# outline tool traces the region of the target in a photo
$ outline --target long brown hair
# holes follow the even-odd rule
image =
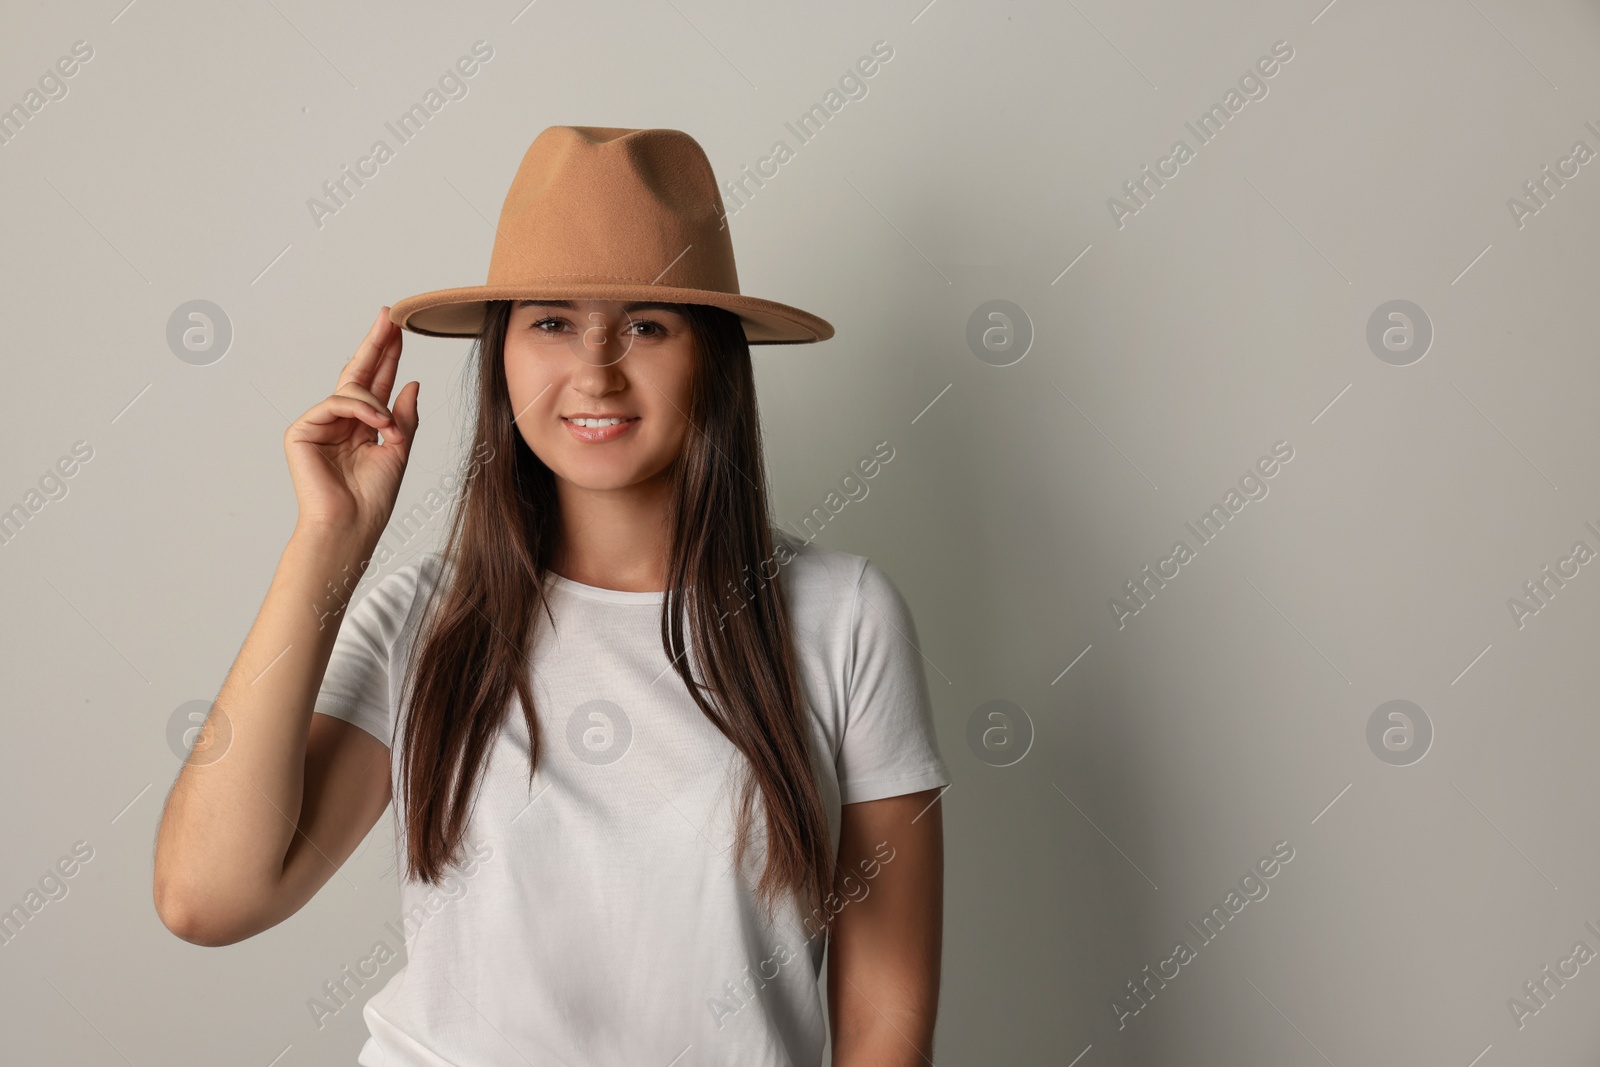
[[[791,632],[780,585],[762,569],[775,555],[750,349],[737,315],[711,305],[683,304],[695,347],[686,443],[671,466],[670,547],[660,627],[664,652],[701,711],[744,755],[736,828],[735,868],[743,871],[758,793],[765,818],[767,859],[755,891],[770,914],[780,893],[795,892],[804,912],[817,914],[835,875],[828,823],[815,773]],[[474,455],[487,455],[455,500],[440,576],[408,665],[399,797],[406,830],[406,877],[435,884],[457,860],[489,752],[517,694],[530,737],[529,786],[544,745],[528,676],[536,609],[550,613],[542,592],[561,532],[554,474],[527,445],[515,425],[502,361],[511,301],[493,301],[473,347],[478,369]],[[684,614],[693,651],[685,656]],[[691,660],[706,677],[691,677]]]

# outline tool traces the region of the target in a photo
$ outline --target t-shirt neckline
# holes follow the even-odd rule
[[[666,591],[631,591],[610,589],[577,582],[551,571],[547,576],[555,587],[561,588],[575,595],[589,599],[614,603],[653,604],[661,604]]]

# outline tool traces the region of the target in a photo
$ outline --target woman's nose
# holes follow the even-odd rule
[[[625,356],[629,347],[625,334],[618,324],[610,322],[597,313],[590,315],[591,321],[576,334],[571,345],[574,355],[584,363],[599,367],[612,366]]]

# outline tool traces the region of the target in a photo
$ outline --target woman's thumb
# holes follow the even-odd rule
[[[403,410],[408,437],[416,428],[419,422],[418,407],[418,401],[420,393],[420,381],[412,381],[407,384],[396,401],[394,408],[397,417],[401,416]]]

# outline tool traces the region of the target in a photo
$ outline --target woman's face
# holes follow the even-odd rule
[[[694,341],[686,317],[660,304],[603,300],[540,301],[520,301],[511,309],[504,348],[504,369],[515,422],[531,450],[561,479],[590,490],[622,489],[660,477],[679,453],[690,430],[688,418],[690,382],[695,360]]]

